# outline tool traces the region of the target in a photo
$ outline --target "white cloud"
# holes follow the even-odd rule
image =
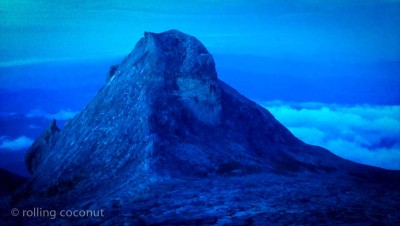
[[[52,119],[53,118],[60,120],[66,120],[74,117],[78,112],[74,111],[62,110],[61,111],[57,113],[52,115]]]
[[[356,162],[372,165],[379,166],[383,168],[394,169],[400,169],[400,147],[386,148],[378,148],[371,150],[365,147],[360,146],[357,142],[351,142],[346,140],[338,139],[334,139],[330,140],[326,143],[326,147],[331,150],[336,154],[344,158],[352,160]]]
[[[283,124],[296,136],[307,143],[321,146],[344,158],[361,163],[389,169],[400,169],[400,106],[371,106],[367,105],[345,106],[334,104],[312,103],[287,103],[280,101],[260,103],[265,107]]]
[[[4,149],[13,150],[13,151],[26,149],[32,145],[33,141],[33,140],[25,136],[21,136],[13,140],[3,139],[0,145],[0,149]]]
[[[318,144],[324,142],[325,137],[326,139],[326,134],[322,131],[319,129],[312,127],[288,127],[288,128],[292,133],[297,134],[301,134],[302,136],[307,138],[307,142],[311,144]]]
[[[65,110],[61,110],[58,112],[54,114],[51,114],[40,110],[34,109],[36,110],[33,110],[26,115],[29,118],[40,118],[40,117],[44,118],[62,120],[67,120],[72,118],[79,112],[75,111]]]

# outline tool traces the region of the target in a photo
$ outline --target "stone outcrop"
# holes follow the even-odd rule
[[[55,140],[57,135],[60,131],[56,124],[56,120],[54,119],[53,119],[50,124],[47,130],[45,130],[39,138],[38,137],[29,149],[28,149],[26,154],[25,156],[25,160],[26,166],[29,172],[32,173],[43,160],[46,157],[48,149],[53,143]]]

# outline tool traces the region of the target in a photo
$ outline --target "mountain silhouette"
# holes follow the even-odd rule
[[[213,58],[201,42],[194,37],[175,30],[160,33],[145,32],[133,50],[120,64],[112,66],[106,76],[106,83],[89,104],[59,131],[54,120],[48,129],[39,137],[28,151],[26,157],[26,164],[33,178],[11,198],[10,203],[21,206],[43,206],[55,209],[105,209],[106,216],[102,218],[82,218],[74,220],[81,223],[110,225],[127,223],[132,224],[254,224],[258,225],[285,224],[355,223],[382,222],[386,224],[398,222],[400,218],[394,207],[398,204],[400,173],[358,164],[343,159],[322,148],[306,144],[294,136],[264,108],[243,96],[230,86],[218,79]],[[45,223],[48,218],[22,219],[33,223]],[[365,200],[370,200],[374,207],[361,206]],[[72,219],[58,218],[58,222],[67,224]]]

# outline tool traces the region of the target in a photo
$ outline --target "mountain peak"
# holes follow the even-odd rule
[[[104,169],[103,173],[96,174],[97,180],[108,180],[107,171],[125,169],[120,163],[131,164],[127,173],[135,172],[139,175],[168,175],[183,176],[223,174],[233,172],[253,172],[277,170],[292,171],[307,170],[311,168],[323,170],[341,165],[342,161],[331,161],[336,157],[324,150],[316,150],[298,140],[265,109],[246,98],[218,79],[213,58],[201,42],[194,37],[175,30],[160,33],[145,32],[131,53],[118,65],[111,67],[108,82],[85,108],[63,127],[65,128],[50,139],[37,139],[41,145],[32,147],[33,151],[28,160],[34,159],[33,174],[46,171],[50,167],[55,167],[53,178],[63,177],[61,173],[77,167],[90,174],[92,167]],[[83,159],[93,155],[102,157],[91,159],[91,166]],[[54,163],[53,158],[61,159],[63,164]],[[42,177],[39,181],[48,182]],[[33,161],[26,161],[30,166]]]
[[[114,86],[122,80],[125,83],[134,83],[136,88],[140,88],[141,92],[145,92],[151,96],[160,96],[164,93],[178,97],[181,103],[195,115],[197,119],[209,124],[219,123],[221,107],[220,100],[221,93],[217,83],[218,80],[214,60],[212,56],[201,42],[194,37],[175,30],[170,30],[165,32],[159,33],[145,32],[144,37],[140,39],[130,54],[123,60],[121,64],[112,66],[107,77],[107,86]],[[126,88],[133,91],[130,86]],[[120,87],[126,86],[124,85],[117,85]],[[160,90],[156,93],[155,94],[155,90]]]
[[[337,191],[348,191],[349,186],[341,181],[346,181],[351,185],[357,180],[368,181],[372,177],[387,181],[400,181],[399,172],[390,172],[346,161],[319,147],[308,145],[297,139],[264,108],[243,96],[222,81],[218,80],[212,56],[196,38],[174,30],[161,33],[146,33],[133,50],[121,63],[111,68],[105,85],[85,108],[66,124],[60,132],[53,121],[49,130],[37,139],[28,152],[26,163],[33,175],[31,181],[13,198],[26,206],[43,206],[82,209],[106,208],[111,212],[116,211],[114,215],[108,217],[105,225],[123,224],[123,216],[130,216],[129,223],[137,224],[131,220],[147,217],[145,224],[226,224],[215,220],[233,216],[244,216],[242,210],[248,210],[249,217],[267,213],[271,214],[271,208],[265,204],[264,198],[275,196],[283,197],[289,203],[300,194],[297,204],[288,206],[310,207],[308,200],[315,200],[314,192],[321,189],[319,205],[314,209],[329,208],[322,205]],[[181,216],[192,216],[193,221],[169,221],[181,210],[180,206],[187,208]],[[223,215],[211,216],[215,221],[197,221],[196,217],[209,218],[203,213],[219,214],[220,204]],[[332,198],[341,201],[342,207],[353,203],[349,199]],[[273,206],[281,202],[273,197],[268,205]],[[198,198],[190,203],[183,193]],[[318,181],[319,177],[333,184],[328,186]],[[149,207],[162,208],[159,212],[149,211]],[[223,199],[212,201],[210,206],[207,200],[219,197]],[[184,202],[175,206],[171,205],[178,199]],[[244,221],[238,224],[247,224],[254,221]],[[281,215],[279,208],[273,215]],[[204,191],[211,192],[203,197]],[[308,214],[300,211],[302,217]]]
[[[131,53],[127,56],[123,62],[118,68],[112,67],[109,72],[113,75],[123,70],[139,70],[142,74],[162,76],[168,88],[172,90],[182,88],[178,86],[177,80],[184,78],[201,80],[205,83],[215,83],[217,80],[217,75],[214,60],[212,56],[201,42],[194,37],[175,30],[170,30],[162,33],[145,32],[144,37],[140,39]]]
[[[217,80],[217,75],[214,60],[212,56],[201,42],[193,36],[188,35],[176,30],[169,30],[169,31],[158,33],[145,32],[144,37],[146,47],[149,52],[155,53],[157,58],[162,62],[164,70],[170,73],[174,73],[181,77],[187,77],[197,79]]]

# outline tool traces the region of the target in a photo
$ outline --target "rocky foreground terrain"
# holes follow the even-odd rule
[[[54,120],[27,152],[26,164],[33,177],[9,197],[3,199],[2,222],[6,225],[125,225],[286,225],[395,225],[400,223],[400,172],[384,170],[347,161],[322,148],[306,144],[296,138],[265,109],[240,94],[228,85],[218,79],[213,57],[197,39],[175,30],[161,33],[145,33],[132,52],[118,65],[112,66],[106,77],[106,84],[86,107],[59,131]],[[28,210],[35,207],[60,212],[64,210],[104,210],[104,215],[97,217],[37,217],[11,216],[11,209]]]

